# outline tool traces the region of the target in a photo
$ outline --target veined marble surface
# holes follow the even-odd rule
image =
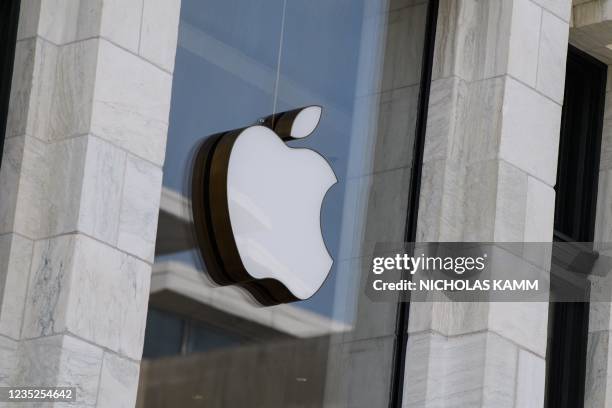
[[[82,235],[66,235],[46,240],[38,241],[35,245],[28,297],[22,334],[26,338],[37,338],[67,331],[94,343],[102,345],[121,354],[136,360],[141,359],[150,281],[150,265],[104,244]]]
[[[67,387],[76,387],[77,402],[79,406],[90,407],[96,406],[96,401],[103,353],[100,348],[69,335],[55,335],[21,342],[18,350],[19,364],[11,381],[14,386],[20,386],[26,384],[30,386],[47,386],[51,384]],[[64,404],[68,406],[73,404]]]

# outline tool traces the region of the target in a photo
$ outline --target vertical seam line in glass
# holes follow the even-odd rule
[[[421,76],[419,93],[417,117],[415,129],[414,149],[410,180],[407,215],[404,238],[407,243],[414,242],[416,238],[421,178],[430,92],[435,45],[436,27],[438,18],[439,0],[429,0],[427,12],[423,51],[421,65]],[[393,351],[391,383],[389,403],[390,408],[401,408],[403,400],[404,377],[405,371],[408,334],[409,311],[410,305],[409,300],[401,298],[398,304],[394,346]]]

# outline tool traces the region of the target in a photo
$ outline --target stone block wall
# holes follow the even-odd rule
[[[563,96],[571,1],[517,0],[441,0],[440,6],[422,181],[420,208],[418,241],[552,242],[558,144]],[[404,405],[421,407],[440,406],[542,407],[544,401],[548,303],[439,303],[413,303],[411,307]]]
[[[140,0],[118,1],[86,0],[22,0],[3,165],[0,174],[0,357],[0,382],[4,385],[76,386],[79,406],[134,406],[143,341],[160,196],[180,6],[180,0]]]

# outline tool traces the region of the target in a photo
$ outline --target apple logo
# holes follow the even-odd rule
[[[192,183],[192,207],[197,242],[209,275],[218,285],[238,285],[246,289],[263,305],[272,305],[306,299],[312,296],[322,285],[331,270],[333,261],[325,245],[321,231],[321,206],[326,193],[338,181],[331,167],[321,155],[310,149],[288,147],[284,141],[308,137],[318,125],[323,110],[320,106],[309,106],[269,116],[259,125],[216,134],[206,139],[196,153]]]

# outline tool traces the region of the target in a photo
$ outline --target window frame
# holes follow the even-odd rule
[[[4,0],[0,5],[0,44],[5,44],[0,49],[0,168],[2,164],[3,150],[7,125],[7,121],[14,61],[17,37],[17,33],[20,5],[20,0]]]
[[[576,242],[576,250],[589,252],[595,257],[593,245],[595,230],[598,182],[607,75],[607,65],[570,44],[568,48],[566,81],[560,133],[556,191],[554,242]],[[584,407],[588,338],[588,328],[590,304],[586,302],[554,302],[554,297],[549,305],[549,335],[547,351],[545,406],[559,408]],[[579,138],[569,139],[570,134],[576,136],[576,122],[580,125]],[[585,298],[588,298],[589,287],[585,275]],[[555,276],[551,276],[551,289],[555,282]],[[589,85],[576,87],[576,83],[583,85],[585,81]],[[582,93],[576,97],[576,88]],[[582,103],[586,98],[588,103]]]
[[[418,216],[420,200],[420,192],[424,151],[432,76],[433,69],[437,26],[439,14],[439,0],[429,0],[428,2],[421,68],[421,73],[419,95],[413,152],[413,159],[410,177],[410,184],[408,190],[408,210],[404,232],[404,239],[406,243],[416,242]],[[410,303],[409,298],[400,298],[397,305],[395,335],[393,354],[389,404],[389,408],[401,408],[403,404],[407,349],[408,345],[408,330],[410,315]]]

